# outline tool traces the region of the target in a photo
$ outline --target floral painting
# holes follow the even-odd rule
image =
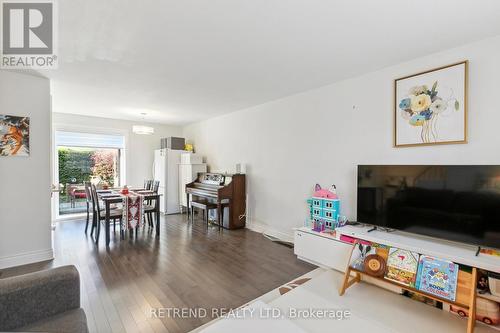
[[[447,66],[395,80],[395,147],[422,145],[454,143],[466,143],[466,124],[467,118],[466,99],[467,61]]]
[[[6,115],[0,115],[0,156],[29,156],[29,117],[22,117]]]

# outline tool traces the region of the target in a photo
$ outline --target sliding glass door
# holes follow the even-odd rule
[[[123,171],[124,140],[123,136],[86,133],[56,131],[56,152],[57,156],[55,178],[59,188],[56,193],[57,217],[62,218],[86,213],[87,207],[87,197],[84,186],[85,182],[90,182],[102,189],[121,186],[123,182]]]

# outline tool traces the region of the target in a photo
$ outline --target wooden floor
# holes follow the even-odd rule
[[[82,306],[86,311],[90,332],[187,332],[211,320],[213,318],[154,318],[151,314],[151,308],[202,308],[211,313],[212,308],[235,308],[315,268],[296,259],[291,248],[271,242],[260,234],[245,229],[219,232],[215,226],[207,229],[201,220],[195,221],[194,226],[186,222],[186,216],[175,215],[162,218],[161,236],[158,240],[147,227],[134,239],[120,240],[118,231],[112,238],[110,248],[106,251],[102,232],[99,246],[95,245],[89,236],[84,235],[84,221],[71,221],[59,223],[54,233],[55,261],[40,263],[0,271],[0,278],[67,264],[76,264],[81,276],[82,286]]]

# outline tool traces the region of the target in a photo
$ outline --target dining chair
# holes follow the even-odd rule
[[[154,227],[153,220],[153,216],[156,212],[157,206],[157,204],[159,208],[159,198],[157,197],[156,199],[152,199],[148,200],[147,201],[144,206],[144,209],[145,219],[147,219],[149,228],[150,227]],[[154,193],[157,194],[157,192]]]
[[[87,233],[90,217],[90,215],[91,205],[93,210],[94,209],[92,204],[91,183],[89,182],[84,182],[85,193],[86,197],[86,206],[87,210],[86,221],[85,233]],[[91,230],[91,234],[93,233],[94,225],[95,227],[94,223],[92,223]],[[93,212],[93,220],[95,214]]]
[[[97,212],[98,207],[97,209],[96,197],[98,201],[98,198],[96,194],[94,197],[94,191],[95,185],[91,183],[90,184],[89,188],[90,194],[90,199],[92,207],[92,218],[91,235],[92,237],[94,232],[97,228],[98,217]]]
[[[152,190],[154,185],[153,186],[154,180],[145,180],[144,183],[144,189],[147,190]],[[152,225],[152,213],[147,213],[145,210],[145,218],[147,221],[149,226],[151,227]],[[146,206],[148,206],[151,204],[151,200],[149,200],[145,202]],[[147,209],[149,207],[145,207],[147,211]]]
[[[98,243],[99,239],[101,226],[101,222],[106,220],[106,216],[105,207],[101,208],[98,195],[96,186],[92,183],[92,193],[93,201],[95,204],[97,213],[96,216],[96,223],[97,229],[96,240],[96,244]],[[123,240],[124,236],[124,233],[121,225],[123,213],[123,209],[115,208],[110,210],[109,214],[110,220],[114,220],[118,219],[120,223],[120,235]]]
[[[147,200],[145,208],[145,212],[149,227],[153,227],[153,218],[154,208],[152,205],[152,200]],[[151,191],[152,190],[154,194],[158,194],[159,187],[160,181],[154,181],[151,187]]]

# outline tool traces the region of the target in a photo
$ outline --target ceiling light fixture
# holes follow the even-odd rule
[[[154,134],[154,128],[152,127],[140,125],[133,125],[132,129],[135,134],[144,135],[149,135]]]
[[[150,135],[154,134],[154,128],[149,126],[141,125],[133,125],[132,128],[133,133],[141,135]],[[146,115],[146,113],[141,113],[143,121]]]

